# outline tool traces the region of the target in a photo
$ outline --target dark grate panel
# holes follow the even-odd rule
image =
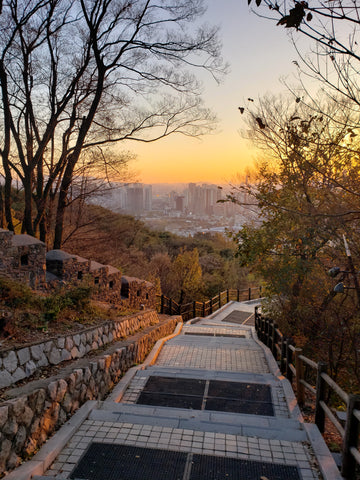
[[[154,376],[150,376],[143,390],[145,392],[151,392],[173,394],[182,394],[186,391],[186,394],[197,395],[203,395],[205,388],[205,380],[170,377]]]
[[[252,316],[252,314],[248,312],[237,311],[233,311],[221,321],[223,322],[227,322],[239,324],[243,324],[244,322]]]
[[[144,405],[160,406],[174,408],[180,408],[201,410],[203,396],[172,394],[150,392],[141,392],[141,393],[136,403]]]
[[[248,400],[255,401],[267,402],[271,403],[271,389],[269,385],[249,383],[230,382],[224,381],[211,380],[209,385],[208,396],[211,397],[217,397]]]
[[[202,455],[193,455],[191,474],[189,480],[258,480],[263,477],[273,480],[302,480],[297,467],[293,466],[275,464],[222,457],[218,457]]]
[[[73,471],[70,476],[71,479],[104,480],[182,480],[187,458],[187,454],[178,452],[118,445],[97,443],[92,443]]]
[[[253,401],[239,400],[224,398],[211,397],[206,400],[205,410],[209,410],[225,412],[234,413],[240,413],[254,415],[274,416],[274,412],[273,407],[271,403],[257,402]]]
[[[241,338],[245,338],[245,335],[228,334],[224,333],[223,334],[215,333],[211,333],[193,332],[185,332],[185,335],[199,336],[216,337],[226,337]]]

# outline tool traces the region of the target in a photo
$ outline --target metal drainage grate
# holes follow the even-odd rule
[[[218,457],[202,455],[193,455],[191,472],[189,480],[258,480],[264,477],[270,480],[301,480],[297,466],[292,466],[275,464],[222,457]]]
[[[274,416],[274,411],[272,403],[270,386],[259,384],[219,381],[209,381],[208,397],[206,401],[205,410],[223,411],[225,412],[251,414],[255,415]]]
[[[242,324],[252,316],[252,314],[248,312],[237,311],[233,311],[221,321],[223,322],[227,322],[239,324]]]
[[[110,444],[96,443],[92,443],[89,447],[80,461],[73,471],[70,476],[71,479],[104,480],[182,480],[185,468],[187,458],[187,454],[178,452]]]
[[[213,397],[222,397],[236,399],[251,400],[266,402],[271,402],[271,389],[269,385],[261,384],[239,382],[235,382],[215,380],[210,380],[209,385],[208,396]]]
[[[187,395],[171,394],[148,392],[142,392],[137,400],[137,404],[146,405],[159,406],[173,408],[180,408],[200,410],[202,406],[203,396],[195,396]]]
[[[155,376],[151,376],[148,380],[137,401],[138,404],[160,406],[174,408],[181,408],[201,410],[206,381],[203,380]]]
[[[155,376],[150,376],[147,381],[145,386],[143,390],[145,392],[168,393],[177,394],[182,394],[186,391],[186,394],[197,395],[203,395],[205,388],[206,381],[199,379],[193,379],[173,377]]]
[[[205,410],[209,410],[216,411],[232,413],[241,413],[251,415],[274,416],[274,412],[273,407],[271,403],[267,403],[252,401],[236,400],[225,398],[218,398],[207,398],[205,406]]]
[[[137,401],[137,404],[157,406],[172,408],[179,408],[201,410],[201,409],[234,413],[241,413],[253,415],[274,416],[274,409],[272,403],[270,386],[261,384],[230,382],[213,380],[209,381],[209,386],[207,394],[205,394],[205,380],[155,376],[150,376],[147,382]],[[203,401],[205,396],[205,404],[203,408]]]
[[[185,335],[198,336],[218,337],[226,337],[241,338],[245,338],[245,335],[231,334],[221,333],[223,334],[217,333],[211,333],[193,332],[185,332]]]

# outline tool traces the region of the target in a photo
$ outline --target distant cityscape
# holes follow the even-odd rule
[[[254,217],[254,213],[250,211],[245,207],[231,202],[218,202],[224,199],[229,190],[229,186],[219,186],[212,184],[199,184],[195,183],[183,184],[158,184],[152,185],[140,183],[130,183],[128,184],[115,184],[100,196],[96,197],[91,201],[119,213],[129,214],[141,219],[154,229],[166,230],[177,234],[189,236],[199,232],[225,232],[227,228],[234,229],[239,228],[250,217]],[[246,195],[242,194],[240,199],[242,203],[246,203]]]

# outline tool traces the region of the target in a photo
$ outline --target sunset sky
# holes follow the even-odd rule
[[[226,76],[222,84],[218,85],[209,75],[204,84],[205,90],[204,98],[206,106],[211,108],[220,119],[217,133],[197,139],[180,136],[173,136],[151,144],[128,144],[127,148],[137,154],[137,160],[132,163],[132,168],[138,172],[138,180],[147,183],[199,182],[228,183],[247,166],[253,164],[254,154],[249,144],[241,137],[240,131],[245,128],[238,107],[245,104],[248,97],[256,98],[270,92],[274,93],[287,91],[280,81],[280,77],[294,78],[295,67],[292,61],[297,57],[284,28],[277,27],[274,23],[258,17],[249,11],[246,0],[207,0],[208,10],[204,20],[209,23],[218,25],[222,28],[220,33],[223,44],[223,57],[230,65],[230,72]]]

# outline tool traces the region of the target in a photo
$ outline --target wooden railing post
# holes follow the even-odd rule
[[[280,365],[280,369],[282,374],[285,374],[286,370],[286,340],[283,335],[283,337],[281,339],[281,352]]]
[[[271,350],[275,359],[276,360],[277,360],[278,354],[276,347],[277,335],[277,330],[278,326],[277,323],[272,322],[272,329],[271,346]]]
[[[286,378],[290,381],[288,382],[292,383],[293,377],[293,373],[290,367],[290,365],[292,362],[292,351],[289,347],[291,346],[292,342],[290,338],[287,338],[286,341]]]
[[[160,314],[163,314],[164,312],[164,296],[162,293],[161,297],[160,306]]]
[[[227,296],[227,303],[229,303],[229,289],[226,290]]]
[[[193,301],[193,318],[197,317],[196,316],[196,301]]]
[[[300,356],[302,353],[302,349],[300,348],[296,348],[295,351],[295,357],[296,379],[296,385],[297,397],[298,403],[300,407],[304,405],[305,399],[305,395],[304,386],[301,381],[302,380],[304,379],[304,369],[302,359],[301,361]]]
[[[210,303],[209,307],[210,311],[210,314],[214,313],[213,312],[213,310],[212,297],[209,301]]]
[[[251,287],[249,287],[248,292],[248,299],[250,302],[251,298]]]
[[[172,315],[172,300],[170,297],[169,302],[169,315]]]
[[[324,433],[325,425],[325,413],[322,407],[320,402],[326,401],[325,400],[327,387],[325,382],[322,377],[322,373],[327,373],[327,363],[323,362],[318,362],[317,377],[316,392],[315,415],[315,423],[321,433]]]
[[[237,290],[237,300],[239,303],[240,299],[240,292],[238,288]]]
[[[203,302],[202,307],[202,317],[205,317],[205,302]]]
[[[343,441],[342,462],[341,473],[344,478],[349,479],[356,479],[356,462],[351,452],[351,448],[358,450],[358,442],[360,422],[353,414],[354,409],[360,410],[360,395],[349,395],[349,398],[347,406],[347,413],[344,438]]]
[[[219,310],[221,307],[221,292],[219,292]]]

